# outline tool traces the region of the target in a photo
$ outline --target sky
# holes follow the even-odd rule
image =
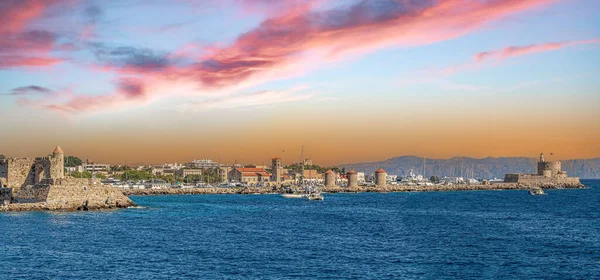
[[[537,157],[542,151],[555,159],[600,158],[600,1],[590,0],[284,0],[5,0],[0,3],[0,153],[13,157],[45,156],[59,144],[67,155],[113,164],[182,162],[207,158],[225,163],[266,164],[276,155],[289,163],[299,161],[302,149],[317,164],[326,165],[383,160],[397,156],[413,155],[431,158],[524,156]]]

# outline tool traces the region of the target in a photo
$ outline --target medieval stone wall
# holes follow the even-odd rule
[[[10,188],[0,188],[0,205],[3,205],[10,204],[12,199],[12,189]]]
[[[23,158],[12,158],[0,160],[0,176],[2,185],[13,189],[14,194],[18,193],[22,187],[29,185],[34,185],[39,183],[45,179],[53,179],[64,178],[64,155],[61,153],[55,153],[46,157],[39,157],[35,159]]]
[[[8,160],[6,159],[2,159],[4,160],[0,160],[0,178],[4,178],[6,180],[8,172]],[[4,187],[6,186],[0,185],[0,187]]]
[[[50,189],[50,185],[44,185],[38,184],[36,185],[27,185],[20,188],[19,192],[15,194],[13,203],[29,203],[46,202],[48,194]]]
[[[35,165],[35,161],[33,159],[23,158],[12,158],[6,160],[7,164],[7,187],[13,188],[13,193],[18,192],[21,187],[27,185],[32,185],[36,183]]]
[[[579,178],[567,177],[566,174],[560,174],[556,176],[552,177],[546,177],[542,175],[526,174],[506,174],[504,181],[506,183],[517,183],[525,185],[536,186],[542,186],[546,184],[560,184],[558,185],[567,184],[572,184],[576,185],[580,184]]]
[[[53,185],[49,188],[49,192],[45,203],[52,208],[69,209],[75,209],[79,208],[85,210],[85,208],[93,209],[125,207],[130,206],[135,204],[118,189],[110,186],[98,184],[78,184],[70,185]]]

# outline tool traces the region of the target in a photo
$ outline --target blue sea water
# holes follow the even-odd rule
[[[548,190],[546,196],[531,196],[525,191],[467,191],[463,192],[326,194],[324,202],[282,198],[276,195],[217,195],[133,197],[134,201],[148,208],[93,212],[48,212],[0,213],[0,279],[7,279],[225,279],[250,278],[277,279],[296,278],[313,279],[344,278],[396,279],[400,278],[423,279],[600,279],[600,180],[582,181],[591,188],[574,190]]]

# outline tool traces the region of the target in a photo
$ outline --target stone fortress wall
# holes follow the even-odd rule
[[[537,174],[506,174],[504,180],[505,183],[516,183],[533,186],[543,186],[547,184],[558,185],[581,185],[579,178],[569,177],[566,172],[561,170],[561,161],[545,161],[543,154],[540,154],[540,159],[537,165]]]
[[[1,187],[12,188],[14,193],[17,193],[23,186],[39,184],[43,179],[57,179],[64,178],[64,153],[58,146],[51,155],[44,157],[39,157],[34,159],[26,158],[11,158],[0,160],[0,178],[3,178]]]
[[[111,208],[121,208],[136,205],[119,190],[89,179],[79,179],[64,176],[64,153],[58,146],[51,155],[46,157],[39,157],[34,159],[18,158],[5,159],[0,161],[0,205],[0,211],[45,210],[81,210]]]

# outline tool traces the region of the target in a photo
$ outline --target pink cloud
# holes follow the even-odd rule
[[[0,69],[13,67],[44,66],[49,66],[64,61],[60,58],[54,58],[48,53],[56,47],[57,35],[49,31],[33,29],[28,29],[30,24],[43,17],[48,10],[53,7],[59,5],[69,5],[75,2],[70,0],[60,1],[56,0],[22,0],[20,1],[10,1],[0,4],[0,17],[2,21],[0,29]]]
[[[600,43],[600,37],[595,39],[574,41],[555,42],[540,44],[536,44],[524,46],[510,46],[499,50],[495,50],[477,53],[474,57],[474,60],[478,63],[480,63],[490,59],[502,59],[525,55],[530,54],[550,51],[562,49],[569,46],[579,45],[586,44],[596,44]]]
[[[110,64],[99,66],[106,70],[128,75],[142,76],[145,81],[152,80],[146,85],[145,96],[157,98],[173,94],[171,90],[166,91],[158,90],[154,85],[177,84],[183,83],[191,90],[188,94],[202,96],[210,92],[221,91],[228,92],[301,73],[335,60],[358,56],[389,46],[413,47],[455,38],[480,29],[490,22],[506,16],[554,2],[553,0],[521,0],[485,1],[445,0],[436,2],[398,1],[362,1],[355,5],[324,10],[313,9],[310,4],[316,1],[301,1],[309,4],[296,6],[285,6],[282,11],[264,20],[259,26],[242,34],[228,46],[205,49],[203,55],[194,54],[194,62],[182,65],[170,60],[168,55],[165,60],[149,52],[141,62],[138,56],[121,56],[119,61],[109,60]],[[48,108],[54,109],[69,108],[67,111],[76,113],[122,106],[124,98],[127,104],[147,103],[149,99],[125,98],[120,91],[101,96],[91,97],[75,97],[63,104],[52,104]],[[176,58],[189,54],[190,48],[175,53]]]
[[[0,69],[5,68],[19,67],[44,66],[50,66],[64,61],[63,59],[47,57],[33,57],[29,56],[7,55],[0,55]]]
[[[400,82],[404,84],[426,83],[453,75],[458,72],[471,71],[479,69],[483,67],[489,66],[488,62],[491,61],[501,62],[505,59],[544,52],[559,50],[571,46],[591,44],[600,44],[600,38],[593,39],[545,43],[539,44],[534,44],[523,46],[511,46],[496,50],[487,51],[476,53],[473,57],[473,61],[463,63],[440,69],[429,69],[419,72],[414,77],[403,77]],[[461,90],[479,90],[482,88],[472,88],[466,87]],[[447,89],[452,89],[453,86],[443,86]],[[459,89],[461,88],[455,87],[453,89]]]
[[[134,103],[137,105],[149,102],[151,98],[147,93],[146,89],[146,85],[143,80],[131,78],[124,78],[117,82],[118,88],[114,93],[98,96],[91,96],[79,95],[71,96],[67,102],[60,104],[45,104],[45,102],[37,102],[36,105],[47,109],[60,112],[69,115],[84,112],[93,112],[119,106],[126,106]]]

